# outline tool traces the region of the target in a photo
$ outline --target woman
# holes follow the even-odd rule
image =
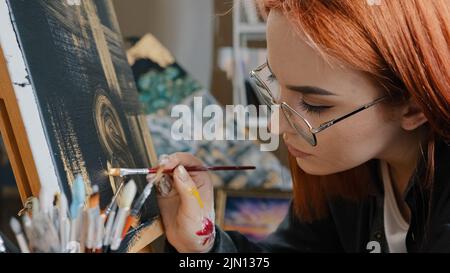
[[[264,5],[268,13],[268,56],[266,64],[251,72],[266,103],[280,107],[282,112],[279,130],[290,153],[294,197],[289,214],[276,231],[263,242],[253,244],[237,232],[224,232],[213,225],[213,190],[208,173],[187,173],[184,167],[202,163],[191,155],[179,153],[164,158],[161,163],[168,169],[177,167],[173,177],[173,190],[167,195],[158,197],[168,242],[178,252],[293,251],[398,252],[433,252],[450,251],[450,148],[448,142],[450,138],[450,0],[385,0],[376,2],[363,0],[266,0]],[[198,203],[194,193],[197,188],[204,203]]]

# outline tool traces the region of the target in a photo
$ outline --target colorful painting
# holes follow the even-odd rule
[[[225,230],[234,231],[238,231],[254,242],[262,240],[275,230],[287,214],[291,200],[291,193],[289,192],[268,190],[268,191],[261,190],[257,191],[240,191],[220,190],[217,194],[217,201],[216,205],[217,215],[217,223]]]

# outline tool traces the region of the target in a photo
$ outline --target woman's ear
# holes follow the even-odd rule
[[[401,125],[404,130],[406,130],[411,131],[416,129],[428,121],[425,115],[424,114],[422,109],[418,103],[412,98],[410,98],[406,104],[402,106],[403,108],[401,119]]]

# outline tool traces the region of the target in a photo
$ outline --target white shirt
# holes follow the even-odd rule
[[[406,237],[409,227],[409,225],[402,216],[396,201],[395,196],[392,185],[389,169],[387,163],[384,161],[380,160],[380,164],[382,177],[384,188],[384,220],[385,234],[389,248],[390,253],[407,253],[406,244]]]

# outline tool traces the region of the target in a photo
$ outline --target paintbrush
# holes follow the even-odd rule
[[[51,209],[51,216],[50,218],[52,219],[54,227],[59,231],[60,229],[60,221],[59,216],[60,214],[59,209],[61,196],[60,198],[60,192],[56,192],[54,195],[53,205]]]
[[[152,188],[156,182],[160,180],[162,178],[164,169],[163,167],[160,167],[157,172],[153,179],[150,181],[148,183],[141,194],[136,201],[127,218],[122,234],[122,239],[124,238],[128,231],[130,227],[138,221],[138,216],[141,209],[148,197],[150,196]]]
[[[69,244],[70,252],[79,252],[80,245],[78,240],[79,234],[79,227],[81,223],[82,219],[82,210],[85,200],[85,186],[81,175],[77,175],[72,187],[72,201],[70,205],[71,226],[70,235],[70,240]]]
[[[122,181],[119,187],[116,191],[113,197],[103,213],[104,217],[107,218],[108,218],[109,213],[110,214],[113,207],[114,206],[118,196],[126,183],[125,179],[124,181]]]
[[[119,187],[116,191],[110,202],[104,211],[101,216],[102,216],[104,222],[106,221],[102,236],[103,236],[102,240],[103,246],[103,252],[107,252],[112,240],[112,228],[115,220],[117,205],[116,201],[124,186],[128,181],[124,180],[120,183]],[[97,251],[99,251],[98,248]]]
[[[121,241],[121,236],[125,222],[127,215],[128,217],[129,210],[137,191],[136,184],[134,180],[130,180],[125,186],[122,194],[118,199],[118,204],[119,208],[113,228],[112,233],[111,250],[116,250],[119,248]]]
[[[184,168],[189,172],[213,171],[230,171],[247,170],[251,170],[257,168],[254,166],[189,166]],[[145,175],[155,173],[157,172],[159,167],[153,168],[130,169],[126,168],[112,168],[108,170],[108,175],[113,176],[120,176],[120,177],[132,175]],[[172,174],[175,168],[171,169],[165,170],[162,172],[165,174]]]
[[[43,213],[39,213],[33,217],[32,222],[32,227],[34,236],[34,240],[33,245],[35,247],[34,251],[46,253],[52,252],[56,252],[60,251],[60,244],[58,234],[50,218]]]
[[[111,211],[112,211],[109,215],[106,221],[106,224],[103,238],[104,252],[106,252],[109,247],[111,243],[111,235],[113,224],[115,220],[117,204],[115,202],[114,205]]]
[[[43,196],[43,205],[39,204],[42,202],[36,198],[32,198],[32,218],[29,226],[32,236],[31,238],[35,241],[31,244],[35,251],[47,252],[56,251],[60,249],[58,232],[55,229],[54,224],[50,217],[51,217],[49,212],[52,207],[52,202],[48,191],[41,189],[40,196]]]
[[[40,211],[45,215],[50,217],[51,220],[53,220],[52,214],[53,210],[53,206],[54,194],[46,186],[42,185],[41,186],[39,197]]]
[[[67,248],[68,239],[69,237],[68,232],[70,232],[70,223],[67,216],[68,216],[68,202],[66,197],[64,193],[60,193],[57,205],[59,209],[59,233],[61,245],[61,252],[65,252]]]
[[[22,253],[30,253],[30,251],[21,227],[20,223],[16,218],[12,217],[10,221],[10,225],[16,237],[20,249]]]
[[[97,216],[96,223],[96,229],[94,239],[94,248],[93,252],[96,253],[101,253],[102,251],[103,241],[103,237],[105,230],[105,225],[104,227],[105,220],[103,216],[103,215],[98,214]]]
[[[88,216],[88,224],[86,240],[86,252],[90,252],[94,249],[95,245],[95,234],[97,230],[97,223],[98,215],[100,215],[99,202],[100,200],[99,189],[98,185],[94,185],[92,188],[92,192],[93,192],[89,198],[88,207],[89,207],[87,212]]]
[[[33,245],[36,240],[35,239],[35,233],[33,229],[32,222],[31,218],[30,217],[26,212],[22,217],[22,222],[26,237],[29,239],[31,251],[34,251],[34,245]]]
[[[87,210],[85,209],[83,209],[81,213],[81,216],[79,220],[79,227],[81,227],[79,230],[79,236],[78,238],[80,253],[85,253],[86,249],[86,242],[88,230],[89,220],[89,214]]]
[[[4,242],[2,237],[1,236],[0,234],[0,253],[6,253],[6,250]]]
[[[39,198],[33,197],[31,197],[31,202],[32,204],[31,215],[33,219],[36,215],[38,215],[40,211],[40,203],[38,199]]]

